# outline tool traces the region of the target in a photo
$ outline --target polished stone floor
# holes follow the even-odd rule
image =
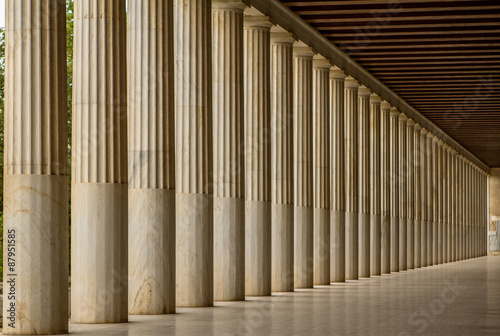
[[[71,324],[70,329],[73,334],[89,336],[97,335],[116,336],[214,335],[218,336],[247,335],[391,335],[399,336],[414,335],[500,335],[500,257],[483,257],[475,259],[388,275],[306,290],[299,290],[294,293],[278,294],[271,297],[249,297],[246,302],[226,303],[217,302],[214,308],[178,309],[178,314],[159,316],[130,316],[130,323],[118,325],[81,325]]]

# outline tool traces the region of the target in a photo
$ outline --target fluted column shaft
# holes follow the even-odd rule
[[[390,206],[391,217],[390,226],[390,232],[391,250],[390,252],[391,272],[399,272],[399,230],[400,208],[400,198],[399,191],[400,185],[399,181],[400,175],[400,168],[399,164],[400,158],[399,147],[400,147],[399,124],[399,117],[400,113],[394,107],[390,112],[390,132],[391,136],[390,143],[390,168],[391,190],[390,195],[391,199]]]
[[[359,165],[358,148],[358,130],[359,126],[358,121],[359,116],[358,105],[358,89],[359,85],[357,81],[351,77],[348,77],[345,82],[345,112],[344,116],[345,120],[345,168],[346,212],[345,216],[346,250],[346,280],[358,280],[358,229],[359,207],[359,173],[358,169]]]
[[[389,274],[391,271],[391,215],[391,159],[391,121],[390,112],[391,108],[390,104],[384,101],[380,105],[380,158],[381,162],[380,169],[380,187],[381,193],[380,197],[381,209],[381,235],[380,239],[381,257],[381,274]]]
[[[450,157],[450,179],[451,177],[450,186],[450,206],[451,212],[450,210],[451,230],[451,257],[450,261],[457,261],[457,221],[456,214],[457,208],[456,199],[457,201],[456,192],[456,185],[457,181],[456,176],[456,153],[452,150]]]
[[[178,307],[213,306],[213,154],[212,109],[211,34],[211,1],[197,0],[174,0],[174,30],[175,76],[175,113],[176,125],[175,129],[176,143],[175,150],[176,164],[176,301]]]
[[[272,25],[266,17],[254,16],[245,16],[244,21],[244,121],[245,155],[245,295],[271,295],[271,143],[270,82],[270,29]]]
[[[4,214],[3,228],[4,236],[4,269],[3,333],[8,335],[21,334],[62,334],[68,332],[68,200],[67,127],[65,2],[42,0],[37,1],[19,0],[7,0],[5,10],[6,23],[5,54],[5,99]],[[14,287],[14,291],[6,289]]]
[[[408,175],[407,168],[408,164],[407,129],[407,123],[408,119],[405,114],[400,114],[399,121],[399,168],[398,172],[399,178],[399,270],[407,270],[407,233],[408,211]]]
[[[272,31],[271,36],[271,138],[272,194],[272,291],[280,292],[293,291],[294,285],[294,205],[293,174],[294,170],[293,149],[293,40],[290,33]],[[312,217],[310,224],[312,229]]]
[[[126,57],[126,41],[125,0],[76,0],[74,6],[74,61],[73,84],[72,195],[71,233],[72,261],[71,320],[77,323],[108,323],[125,322],[128,318],[127,289],[128,267],[128,228],[127,217],[128,199],[127,174]]]
[[[345,264],[346,260],[345,255],[345,214],[346,206],[345,163],[346,165],[344,136],[345,126],[344,114],[345,100],[345,76],[342,70],[335,67],[330,71],[330,84],[329,88],[330,104],[329,112],[330,120],[330,183],[331,196],[330,231],[331,236],[330,247],[330,282],[345,282]]]
[[[244,122],[243,31],[243,11],[246,6],[240,1],[232,1],[212,0],[212,84],[213,96],[214,178],[214,300],[245,300],[245,244],[244,156]]]
[[[421,175],[421,129],[420,125],[416,124],[414,129],[413,138],[414,145],[413,156],[414,192],[414,207],[413,211],[414,221],[414,268],[420,268],[422,264],[421,253],[422,229],[422,212]]]
[[[294,47],[293,55],[293,162],[294,174],[293,178],[294,186],[294,288],[313,288],[313,236],[314,232],[313,211],[313,157],[312,100],[312,63],[314,54],[311,48],[306,46],[301,42],[297,42]]]
[[[444,198],[443,193],[444,189],[443,184],[444,186],[444,166],[443,143],[439,140],[437,151],[437,190],[437,222],[438,228],[437,232],[438,236],[437,243],[437,263],[442,265],[443,261],[443,250],[444,246],[443,233],[444,224],[443,220],[444,208]]]
[[[370,97],[370,137],[369,141],[370,151],[370,156],[369,160],[370,168],[370,252],[370,275],[381,275],[381,192],[381,175],[380,171],[381,167],[381,98],[373,93]]]
[[[330,285],[330,133],[329,96],[329,74],[331,67],[330,62],[321,56],[317,55],[313,61],[313,94],[312,98],[313,104],[313,166],[314,192],[313,196],[314,208],[314,240],[313,244],[314,248],[314,285]]]
[[[407,189],[407,220],[406,226],[407,230],[407,238],[406,242],[407,246],[407,269],[413,269],[415,261],[415,193],[415,182],[414,178],[415,174],[415,157],[414,159],[415,152],[414,143],[415,131],[415,123],[411,120],[407,120],[407,135],[406,139],[407,151],[406,169]]]
[[[358,141],[359,173],[358,177],[359,189],[359,217],[358,221],[359,229],[359,277],[370,277],[370,92],[368,88],[361,86],[358,91],[358,109],[359,113],[358,120]]]
[[[463,160],[461,156],[457,156],[457,213],[458,227],[457,231],[458,251],[458,260],[464,260],[464,245],[463,232],[464,234],[463,225]]]
[[[428,266],[428,254],[427,252],[429,235],[428,232],[428,223],[429,219],[428,214],[428,182],[427,184],[428,177],[427,164],[428,160],[427,147],[427,141],[428,133],[426,129],[422,129],[420,135],[420,179],[421,217],[421,260],[421,267],[425,267]]]
[[[152,314],[175,313],[175,220],[175,184],[174,99],[173,76],[168,75],[174,72],[173,53],[173,8],[171,2],[153,5],[153,0],[146,1],[132,0],[128,2],[128,13],[129,17],[127,50],[128,58],[128,123],[129,225],[129,314]],[[151,58],[152,52],[158,56]],[[163,51],[157,55],[157,50]]]
[[[443,236],[443,241],[442,246],[443,250],[442,263],[448,263],[447,257],[448,245],[448,157],[447,155],[448,149],[446,145],[444,145],[442,150],[443,152],[442,157],[443,155],[442,179],[442,190],[443,188],[442,196],[443,212],[442,216]]]

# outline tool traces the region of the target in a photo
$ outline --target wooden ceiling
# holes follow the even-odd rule
[[[395,92],[490,167],[500,167],[500,0],[348,0],[342,1],[280,0],[287,6]]]

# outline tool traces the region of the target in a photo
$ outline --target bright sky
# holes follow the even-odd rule
[[[0,27],[4,27],[5,25],[5,0],[0,0]]]

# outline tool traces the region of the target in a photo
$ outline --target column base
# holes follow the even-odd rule
[[[391,234],[390,232],[391,244],[390,259],[391,267],[391,272],[399,272],[399,235],[399,217],[395,217],[391,216],[390,220],[390,224]]]
[[[346,212],[345,216],[346,220],[346,230],[345,228],[346,238],[345,240],[346,244],[346,268],[345,270],[346,280],[356,280],[359,278],[358,273],[358,237],[359,233],[358,226],[359,213],[353,212]]]
[[[245,299],[245,253],[245,214],[244,205],[245,201],[243,198],[229,197],[214,197],[214,301],[241,301]]]
[[[68,177],[51,175],[5,175],[4,186],[4,260],[7,261],[9,251],[14,252],[15,265],[11,266],[6,261],[4,265],[3,333],[9,335],[38,334],[36,335],[64,334],[68,332],[68,209]],[[13,299],[8,293],[13,286],[16,294]],[[6,311],[14,305],[15,312]]]
[[[391,231],[390,227],[391,223],[391,217],[382,215],[381,218],[381,267],[381,274],[390,274],[391,270]]]
[[[245,201],[245,292],[246,296],[271,296],[271,202],[267,201]]]
[[[332,283],[339,282],[345,282],[345,264],[346,260],[345,247],[345,240],[346,236],[345,231],[345,211],[339,210],[331,210],[330,226],[331,241],[330,250],[330,280]]]
[[[370,275],[376,276],[381,275],[381,216],[372,214],[370,217]]]
[[[72,243],[71,288],[71,322],[76,323],[117,323],[128,322],[128,212],[128,189],[127,184],[109,183],[72,183],[72,232],[71,239]]]
[[[176,307],[208,307],[213,306],[213,199],[212,195],[204,194],[190,194],[176,193]]]
[[[294,288],[313,288],[313,229],[313,207],[294,206]]]
[[[151,315],[175,313],[175,217],[175,191],[166,189],[129,189],[128,193],[129,199],[129,290],[128,298],[129,302],[129,314],[136,315]]]
[[[358,274],[359,278],[370,278],[370,214],[366,213],[359,213],[358,225],[359,233],[359,241],[358,245],[359,249],[359,267]]]
[[[330,285],[330,209],[315,208],[313,211],[314,221],[314,240],[313,244],[314,250],[314,285]]]
[[[272,292],[293,292],[294,288],[294,208],[293,204],[271,204],[272,222],[271,234],[272,240],[271,244],[272,248],[271,288]]]

